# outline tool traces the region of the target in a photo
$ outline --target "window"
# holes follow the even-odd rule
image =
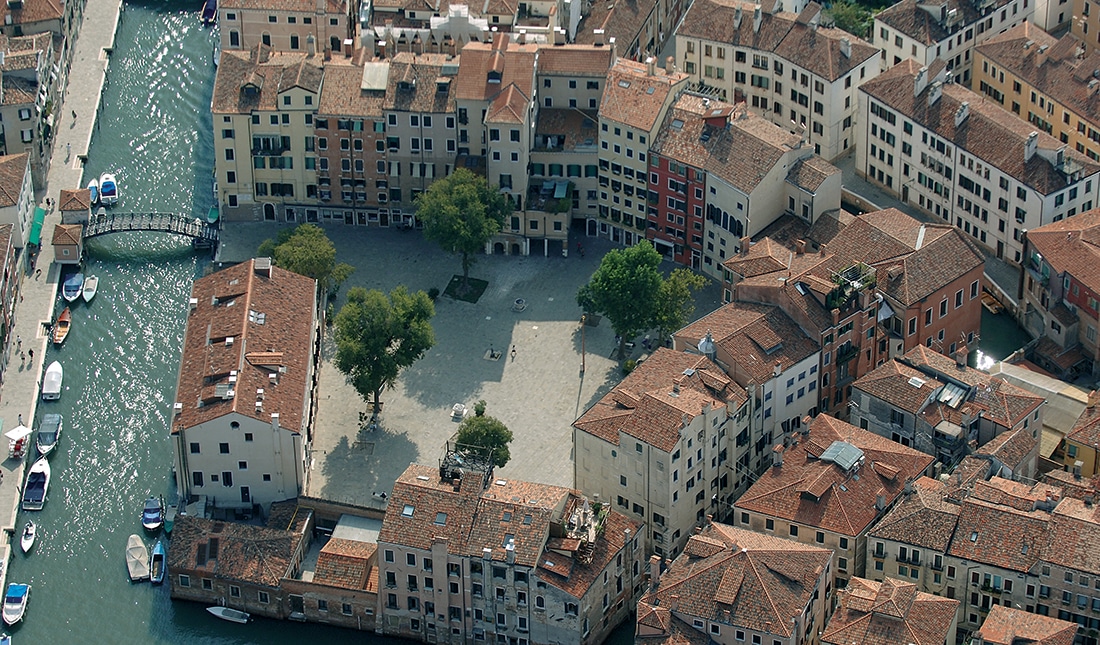
[[[240,590],[239,586],[231,585],[229,588],[230,592],[230,596],[234,598],[240,598]]]
[[[180,574],[178,578],[180,587],[190,587],[190,579],[188,575]]]

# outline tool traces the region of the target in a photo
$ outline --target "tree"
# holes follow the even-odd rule
[[[258,247],[257,254],[262,257],[272,257],[275,264],[282,268],[317,280],[323,294],[334,295],[355,269],[351,265],[344,263],[336,263],[336,249],[321,227],[307,223],[292,229],[282,229],[275,240],[267,239]]]
[[[619,339],[619,359],[625,358],[625,343],[642,331],[653,326],[662,282],[662,277],[658,269],[662,258],[648,241],[643,240],[633,247],[612,250],[604,256],[600,265],[588,283],[579,289],[576,301],[586,312],[606,315]]]
[[[869,9],[851,0],[835,0],[827,12],[833,17],[836,27],[841,29],[861,38],[866,37],[873,23],[873,16]]]
[[[503,468],[510,459],[510,453],[508,445],[513,439],[513,433],[498,419],[488,416],[475,416],[464,419],[460,426],[456,439],[456,443],[477,454],[487,456],[491,453],[494,466]]]
[[[674,332],[687,324],[688,318],[694,309],[694,304],[692,300],[693,292],[703,288],[709,282],[704,276],[697,274],[686,268],[677,268],[662,283],[658,293],[655,317],[653,326],[658,330],[658,338],[660,342]]]
[[[347,302],[335,317],[336,367],[366,402],[373,403],[373,412],[376,416],[380,411],[380,397],[383,390],[393,386],[401,370],[421,358],[434,344],[434,332],[429,320],[434,316],[434,305],[423,290],[412,294],[403,286],[398,286],[387,295],[377,290],[368,291],[360,286],[349,290]]]
[[[491,188],[485,179],[461,167],[447,177],[433,182],[428,189],[416,197],[417,217],[424,223],[424,237],[437,243],[446,251],[462,255],[463,291],[468,290],[469,271],[475,260],[474,255],[481,252],[488,241],[501,230],[506,216],[512,209],[507,199],[498,191]]]

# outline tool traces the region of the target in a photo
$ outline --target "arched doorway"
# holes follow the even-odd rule
[[[276,213],[274,204],[270,203],[264,203],[263,205],[264,221],[275,221],[276,217]]]
[[[597,224],[595,220],[589,219],[587,222],[587,235],[593,237],[597,235]]]
[[[493,254],[505,254],[505,246],[503,242],[496,242],[493,247]]]
[[[519,244],[517,243],[512,243],[511,248],[511,255],[521,255],[521,249]]]
[[[341,53],[342,49],[340,39],[336,36],[330,36],[330,50],[334,53]]]

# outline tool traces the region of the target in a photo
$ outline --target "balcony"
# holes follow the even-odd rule
[[[281,145],[276,145],[274,146],[263,146],[253,147],[250,153],[254,156],[280,156],[291,149]]]

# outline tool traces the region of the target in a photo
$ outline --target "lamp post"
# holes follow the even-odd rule
[[[585,331],[587,314],[582,314],[581,321],[582,343],[582,365],[580,370],[582,377],[585,372],[585,360],[586,356],[585,343]]]

